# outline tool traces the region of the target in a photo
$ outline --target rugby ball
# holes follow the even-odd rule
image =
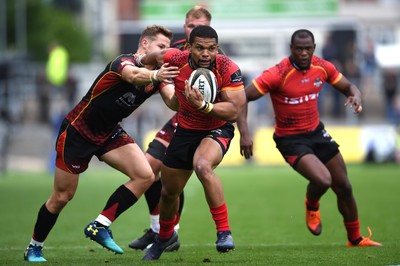
[[[202,95],[203,95],[204,101],[212,103],[215,101],[216,96],[218,87],[217,82],[216,76],[214,74],[211,70],[204,68],[198,68],[192,72],[189,79],[189,83],[191,87],[193,86],[197,87]]]

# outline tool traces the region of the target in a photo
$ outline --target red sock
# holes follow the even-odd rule
[[[160,226],[159,235],[160,239],[169,239],[172,235],[173,234],[175,225],[176,217],[173,218],[175,219],[168,221],[166,221],[161,219],[159,220],[160,224]]]
[[[174,222],[176,226],[178,224],[180,220],[180,216],[178,212],[175,217],[175,221]]]
[[[354,241],[360,238],[361,236],[360,232],[360,228],[359,219],[355,220],[357,221],[348,222],[344,221],[344,224],[347,232],[347,236],[349,241]]]
[[[227,207],[225,203],[220,206],[215,208],[210,208],[210,211],[212,215],[213,220],[215,221],[217,232],[223,231],[230,230],[229,224],[228,221],[228,216]]]
[[[319,208],[319,199],[315,200],[310,200],[308,196],[308,193],[306,196],[306,206],[308,210],[310,210],[317,211]]]

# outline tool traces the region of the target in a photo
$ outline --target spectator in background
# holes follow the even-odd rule
[[[332,89],[331,85],[329,83],[325,83],[320,93],[319,98],[319,109],[321,113],[323,113],[322,106],[328,105],[324,101],[329,99],[331,102],[330,106],[332,106],[331,108],[332,112],[329,112],[336,118],[340,117],[342,110],[340,102],[341,98],[341,93],[336,90]],[[335,67],[341,71],[343,67],[340,62],[338,54],[338,50],[332,39],[332,35],[330,33],[326,36],[324,44],[322,48],[322,58],[330,62],[335,65]]]
[[[47,59],[44,72],[39,74],[38,78],[39,98],[39,102],[41,103],[40,118],[41,122],[52,122],[49,120],[57,118],[50,116],[54,111],[50,104],[56,100],[62,102],[60,105],[57,101],[55,116],[65,115],[66,111],[70,109],[74,106],[77,89],[76,81],[70,72],[70,57],[67,49],[56,41],[52,41],[48,46],[48,59]]]
[[[49,83],[54,86],[59,87],[64,86],[66,82],[68,77],[69,65],[69,55],[67,50],[61,45],[57,41],[53,41],[49,46],[49,56],[46,65],[46,76]]]
[[[48,46],[48,57],[44,71],[39,73],[37,81],[38,95],[38,99],[40,103],[39,116],[39,121],[45,123],[53,123],[59,116],[60,111],[64,114],[65,110],[72,108],[72,97],[75,96],[75,83],[69,74],[69,53],[65,48],[56,41],[52,41]],[[52,102],[59,94],[61,99],[62,98],[68,99],[68,106],[57,104],[57,108],[61,108],[61,110],[57,110],[56,115],[52,117],[49,115],[54,112],[51,107]],[[68,95],[68,97],[64,97],[64,95]]]
[[[385,97],[386,115],[387,120],[391,123],[398,125],[399,125],[400,121],[400,112],[396,99],[398,87],[398,78],[397,74],[395,70],[391,68],[383,70],[383,85]]]
[[[69,68],[70,58],[67,49],[57,41],[52,41],[48,47],[48,57],[45,68],[45,84],[42,84],[43,87],[40,96],[41,97],[40,102],[42,106],[41,119],[44,122],[51,122],[52,128],[54,129],[53,134],[54,138],[56,138],[58,134],[58,130],[60,127],[66,113],[73,107],[76,93],[76,82],[70,74]],[[52,173],[55,169],[54,161],[56,156],[55,149],[50,154],[48,165],[49,171]],[[51,107],[53,102],[54,108]]]
[[[372,89],[374,84],[377,66],[377,64],[375,56],[375,52],[374,50],[375,48],[373,40],[371,38],[367,38],[366,41],[365,49],[362,53],[362,65],[361,69],[362,75],[362,79],[363,79],[362,83],[363,88],[368,91]]]
[[[344,65],[344,73],[348,80],[352,83],[357,87],[360,88],[361,76],[360,68],[359,67],[356,63],[354,59],[348,58],[350,59],[347,59]],[[351,111],[350,109],[345,109],[347,110],[346,115],[346,119],[349,123],[350,121],[354,122],[357,122],[359,117],[360,116],[357,116],[351,115]],[[339,108],[343,109],[341,104],[339,103],[337,108]],[[342,98],[342,93],[338,94],[341,96],[340,102]],[[362,113],[360,113],[361,117]]]

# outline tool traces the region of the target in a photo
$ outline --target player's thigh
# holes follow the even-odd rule
[[[350,186],[350,182],[348,178],[346,166],[343,158],[340,152],[339,152],[330,160],[326,163],[326,166],[331,174],[333,187],[348,187]]]
[[[190,170],[174,168],[168,167],[163,164],[161,168],[161,173],[162,187],[163,193],[170,194],[180,194],[185,186],[187,182],[192,174],[193,170]]]
[[[222,150],[219,143],[213,139],[208,137],[203,139],[202,140],[196,150],[193,159],[193,165],[196,170],[196,166],[201,165],[205,165],[214,168],[221,162],[223,157]]]
[[[149,163],[155,176],[156,182],[159,179],[160,173],[162,163],[163,162],[158,159],[154,158],[151,154],[146,153],[145,155],[147,160]]]
[[[152,178],[153,174],[152,170],[143,152],[140,148],[136,143],[130,143],[107,152],[100,157],[105,163],[127,175],[132,179],[135,178]]]
[[[331,176],[329,171],[325,165],[313,154],[306,154],[300,158],[297,164],[296,171],[298,172],[311,182],[318,183],[325,183],[330,186],[331,180]]]
[[[70,173],[63,170],[57,167],[56,167],[55,171],[54,180],[53,191],[47,203],[47,207],[51,212],[55,213],[59,213],[64,206],[73,198],[76,192],[78,184],[79,179],[79,175]]]

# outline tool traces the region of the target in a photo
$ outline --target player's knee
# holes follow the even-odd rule
[[[194,169],[198,178],[202,180],[203,179],[207,178],[213,170],[211,164],[208,160],[204,159],[198,159],[194,164]]]
[[[317,185],[322,189],[327,189],[331,187],[332,185],[332,179],[330,175],[328,175],[320,177],[316,183],[316,185]]]
[[[161,191],[161,196],[165,202],[172,202],[178,199],[180,195],[181,192],[176,189],[168,189],[164,187],[163,188]]]
[[[340,197],[344,198],[345,197],[352,197],[353,194],[352,189],[352,185],[348,182],[344,182],[346,183],[341,183],[333,186],[332,188],[335,193]]]
[[[48,200],[48,205],[49,211],[51,211],[55,213],[59,213],[68,203],[69,201],[73,199],[74,194],[72,193],[65,192],[63,193],[59,193],[53,194],[49,201]]]
[[[151,172],[147,174],[142,177],[141,180],[144,184],[145,185],[149,187],[153,184],[155,180],[155,176],[153,172]]]

